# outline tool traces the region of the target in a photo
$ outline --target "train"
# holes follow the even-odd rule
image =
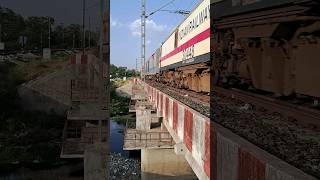
[[[312,98],[316,102],[320,101],[320,0],[202,0],[195,8],[176,28],[144,64],[145,78],[163,83],[174,87],[187,89],[197,92],[210,93],[210,89],[215,86],[226,87],[237,87],[245,89],[252,89],[271,93],[278,97],[299,95]]]

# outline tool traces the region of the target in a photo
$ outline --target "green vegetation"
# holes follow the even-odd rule
[[[46,63],[40,62],[21,65],[16,65],[4,62],[5,63],[0,63],[0,108],[1,108],[0,115],[0,173],[12,172],[16,166],[33,166],[37,165],[43,168],[59,163],[60,145],[64,123],[64,118],[53,113],[48,114],[41,112],[35,112],[23,111],[17,103],[18,101],[17,89],[20,84],[35,76],[48,72],[50,68],[54,67],[58,68],[57,64],[50,62]],[[63,62],[56,62],[59,64]]]
[[[128,127],[133,128],[135,124],[134,122],[135,118],[135,114],[130,114],[129,111],[130,98],[117,95],[116,90],[116,88],[120,87],[126,84],[127,82],[122,80],[118,80],[116,81],[112,81],[111,84],[111,92],[110,96],[111,102],[110,107],[111,105],[111,110],[110,115],[112,119],[118,123],[125,125],[126,125],[127,122]]]
[[[73,48],[73,40],[75,40],[74,44],[75,48],[81,48],[81,26],[77,24],[72,24],[67,26],[63,24],[55,24],[55,19],[52,17],[31,17],[24,18],[20,15],[9,9],[0,6],[0,23],[2,27],[1,35],[2,41],[6,43],[6,49],[14,50],[25,49],[41,49],[48,46],[48,33],[49,18],[50,18],[50,23],[52,28],[51,32],[51,45],[53,49],[69,48],[67,49]],[[98,34],[92,30],[91,35],[92,48],[96,46],[98,39]],[[27,38],[26,46],[22,46],[19,42],[19,37],[23,36]],[[88,40],[85,41],[88,42]]]
[[[17,66],[13,69],[13,72],[22,76],[24,81],[28,81],[36,78],[37,77],[50,73],[54,72],[55,71],[61,69],[66,66],[68,62],[68,58],[66,56],[62,56],[60,57],[53,57],[53,59],[49,61],[33,60],[27,63],[24,63]]]
[[[37,112],[23,111],[17,103],[18,101],[17,89],[19,85],[26,81],[28,81],[37,77],[64,67],[67,62],[65,57],[63,58],[45,62],[38,60],[34,60],[27,63],[23,63],[18,65],[7,62],[0,63],[0,114],[0,174],[5,173],[12,172],[16,169],[22,166],[32,168],[40,169],[53,168],[65,162],[59,158],[61,148],[60,147],[62,134],[65,118],[52,113],[48,114],[41,112]],[[131,120],[129,127],[133,125],[134,115],[128,113],[130,98],[118,96],[115,89],[122,86],[127,82],[122,80],[112,81],[111,92],[111,115],[112,119],[121,124],[126,124],[127,120]]]
[[[119,80],[117,81],[111,81],[110,98],[111,102],[110,107],[111,105],[111,109],[110,116],[112,117],[116,117],[126,115],[128,114],[129,108],[130,98],[126,97],[118,96],[116,92],[116,88],[120,87],[126,83],[125,81]]]
[[[15,65],[7,63],[0,63],[0,80],[1,78],[0,85],[0,109],[1,107],[0,116],[0,123],[1,127],[6,127],[1,124],[4,117],[5,118],[13,113],[11,111],[17,108],[17,106],[15,103],[17,92],[17,86],[23,82],[24,82],[24,79],[22,75],[18,73],[14,70],[15,66]]]
[[[124,77],[132,77],[137,76],[140,74],[134,70],[127,69],[127,67],[118,67],[112,64],[111,65],[111,69],[110,74],[112,79],[118,79],[116,78],[122,79]]]

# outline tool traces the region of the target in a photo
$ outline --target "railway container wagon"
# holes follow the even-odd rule
[[[162,82],[172,86],[188,89],[198,92],[210,92],[210,84],[214,86],[248,88],[260,90],[272,93],[278,96],[303,95],[319,102],[320,95],[320,0],[203,0],[163,43],[161,47],[161,56],[159,64],[160,70],[159,75]]]
[[[160,68],[161,72],[161,79],[163,82],[176,87],[190,89],[197,92],[203,91],[208,93],[210,89],[210,76],[209,72],[210,66],[210,0],[203,0],[191,13],[175,30],[162,45],[161,50]]]
[[[213,82],[216,85],[234,87],[234,86],[249,87],[273,93],[278,96],[287,96],[296,94],[310,96],[316,103],[320,96],[320,9],[319,0],[224,0],[211,4],[212,30],[215,34],[214,38],[211,42],[213,48],[214,57],[212,65],[213,72],[215,76]]]
[[[144,68],[145,70],[145,74],[146,78],[151,79],[158,74],[159,74],[160,70],[160,63],[161,53],[161,49],[159,49],[161,48],[157,49],[155,53],[151,55],[145,63],[145,68]]]

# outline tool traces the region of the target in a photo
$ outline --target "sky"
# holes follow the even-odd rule
[[[110,32],[111,38],[111,63],[120,66],[132,68],[136,68],[136,60],[138,57],[138,68],[140,65],[140,28],[141,0],[111,0],[111,15],[111,28]],[[74,23],[78,24],[82,24],[82,0],[4,0],[0,0],[0,5],[11,9],[25,17],[30,16],[51,16],[55,18],[58,23],[70,24]],[[148,18],[146,32],[147,36],[146,43],[146,56],[149,57],[170,34],[173,30],[184,18],[184,16],[163,11],[159,11]],[[199,0],[175,0],[163,10],[191,10],[197,5]],[[86,12],[87,18],[91,17],[92,24],[97,25],[98,23],[98,4],[99,0],[86,0],[86,5],[88,8]],[[148,5],[146,7],[147,15],[173,0],[146,0]]]

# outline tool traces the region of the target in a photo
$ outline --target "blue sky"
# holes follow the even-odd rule
[[[136,58],[139,58],[138,62],[140,67],[140,14],[141,0],[111,0],[111,63],[120,66],[126,66],[130,68],[135,68]],[[148,58],[160,45],[172,31],[184,18],[184,16],[167,12],[158,12],[147,19],[147,41],[146,54]],[[168,10],[191,10],[195,7],[199,0],[177,0],[163,9]],[[164,5],[172,0],[147,0],[147,4],[146,8],[148,14]]]

